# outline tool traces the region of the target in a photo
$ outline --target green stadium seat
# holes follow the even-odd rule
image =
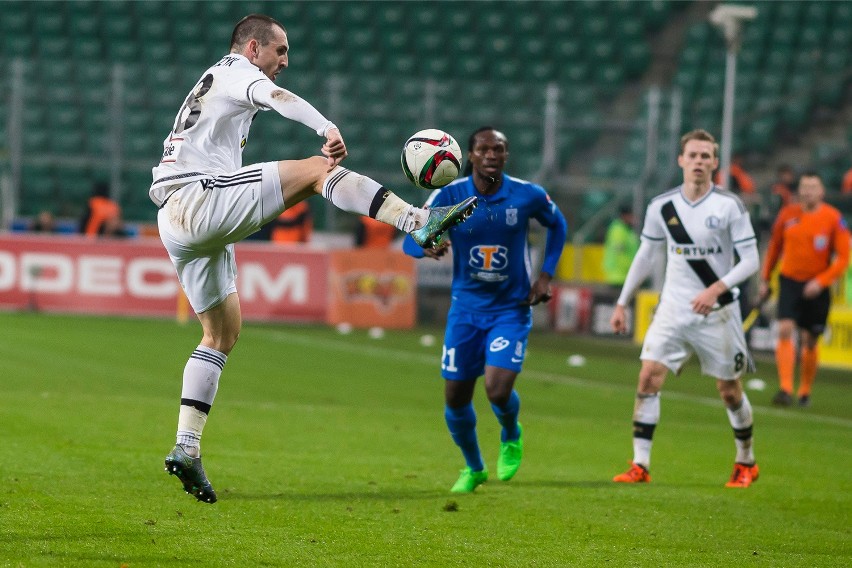
[[[589,49],[589,56],[592,57],[597,65],[604,65],[608,62],[612,61],[616,52],[616,47],[613,40],[601,37],[603,38],[591,40],[588,47]]]
[[[77,60],[90,61],[97,61],[101,59],[103,55],[103,49],[100,40],[96,37],[87,34],[73,37],[71,44],[71,51]]]
[[[605,15],[591,14],[586,18],[584,19],[582,31],[583,35],[586,40],[591,42],[604,37],[608,34],[609,28],[609,21]]]
[[[120,40],[129,41],[133,36],[134,21],[128,13],[118,13],[114,14],[105,14],[102,20],[101,34],[104,41],[110,43],[116,40]],[[103,5],[108,6],[120,3],[116,2],[104,2]]]
[[[131,5],[133,12],[140,24],[145,25],[146,22],[168,22],[167,18],[165,17],[168,13],[168,3],[162,0],[146,0],[143,2],[132,2]],[[211,6],[214,4],[222,4],[219,2],[210,2],[207,9],[215,10],[218,8]]]
[[[755,120],[752,124],[747,136],[747,147],[753,151],[764,152],[768,151],[771,147],[774,141],[776,126],[774,117],[765,117]]]
[[[643,2],[642,5],[644,12],[643,18],[646,23],[647,29],[655,30],[664,24],[667,19],[672,8],[673,3],[665,2]]]
[[[52,37],[46,37],[42,38],[37,42],[38,46],[39,56],[44,59],[54,61],[67,60],[70,52],[70,41],[63,35]]]
[[[26,215],[34,215],[43,209],[55,206],[57,198],[57,192],[53,174],[53,170],[50,166],[40,165],[23,165],[21,175],[21,214]]]
[[[217,58],[223,55],[219,50],[209,50],[205,43],[189,43],[191,44],[181,46],[179,51],[182,64],[185,68],[186,73],[193,76],[193,80],[203,72],[208,67],[216,62]]]
[[[624,49],[621,57],[623,66],[626,74],[628,78],[635,78],[641,75],[649,66],[651,59],[651,55],[649,45],[642,40],[632,43]]]
[[[146,61],[155,62],[172,61],[172,46],[170,42],[154,41],[141,41],[141,57]]]
[[[107,57],[112,60],[118,62],[131,63],[139,60],[139,50],[137,42],[131,39],[111,39],[105,42]]]
[[[577,38],[573,37],[555,38],[552,45],[554,57],[561,61],[561,62],[568,63],[575,61],[581,58],[583,47],[583,43]]]
[[[30,2],[18,1],[13,2],[4,2],[3,7],[3,16],[0,20],[0,28],[5,36],[14,35],[23,35],[28,33],[31,23],[27,7]]]
[[[607,156],[602,156],[597,158],[593,161],[590,173],[592,177],[601,178],[611,178],[615,176],[619,162],[614,158]]]
[[[387,3],[389,4],[384,6],[377,13],[377,23],[382,30],[396,30],[406,28],[407,23],[406,18],[406,14],[404,4],[400,3],[396,4],[392,3]],[[453,17],[460,12],[453,11],[449,20],[449,25],[455,25]]]
[[[16,57],[23,58],[29,58],[33,52],[34,43],[33,39],[27,35],[22,35],[8,34],[3,39],[3,56],[11,59]]]
[[[794,24],[800,21],[801,11],[801,2],[781,2],[769,4],[768,2],[764,7],[768,9],[774,9],[775,15],[775,24]]]
[[[612,64],[599,64],[595,70],[595,78],[601,93],[607,96],[611,97],[617,94],[624,81],[624,71],[620,66]]]
[[[227,23],[230,25],[232,31],[235,24],[234,17],[231,6],[226,2],[208,2],[204,4],[203,9],[199,9],[198,16],[202,17],[206,27],[211,24],[216,25]],[[230,32],[227,37],[230,38]]]
[[[55,5],[53,11],[47,2],[39,3],[40,7],[36,13],[33,23],[34,33],[43,39],[49,39],[64,36],[64,17],[60,2],[58,11]]]
[[[783,122],[788,128],[796,130],[803,129],[809,123],[811,107],[810,103],[811,97],[800,96],[788,99],[782,110],[781,115]]]
[[[557,64],[556,76],[560,79],[566,80],[571,83],[584,83],[590,79],[590,64],[586,61],[565,61]]]

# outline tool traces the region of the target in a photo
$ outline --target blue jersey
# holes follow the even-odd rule
[[[452,295],[454,304],[476,312],[495,312],[510,309],[529,311],[529,307],[520,305],[528,298],[533,280],[528,238],[530,219],[534,219],[548,229],[542,271],[553,275],[566,238],[567,226],[564,216],[541,186],[503,174],[501,187],[492,195],[482,195],[476,190],[471,177],[461,178],[432,194],[426,204],[431,207],[452,205],[472,196],[478,196],[478,205],[468,220],[449,229],[447,234],[452,243],[453,257]],[[422,250],[409,235],[405,240],[403,250],[408,254],[418,258],[423,256]]]

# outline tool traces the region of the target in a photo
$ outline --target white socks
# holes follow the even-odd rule
[[[755,463],[752,439],[753,415],[749,399],[744,392],[742,396],[742,401],[739,407],[734,409],[730,408],[726,408],[730,423],[734,431],[736,446],[737,450],[735,462],[750,465]]]
[[[659,393],[654,394],[637,394],[634,408],[633,423],[634,430],[633,435],[633,441],[634,455],[633,462],[649,469],[653,434],[660,417],[660,400]]]
[[[328,176],[323,184],[322,195],[335,206],[348,212],[369,216],[407,233],[423,226],[428,218],[428,211],[410,205],[372,179],[339,166],[337,166]]]
[[[183,445],[189,454],[193,457],[199,457],[191,454],[200,451],[200,438],[217,391],[219,379],[225,363],[228,359],[226,355],[214,349],[199,345],[192,354],[188,360],[184,370],[180,409],[176,439],[177,443]]]

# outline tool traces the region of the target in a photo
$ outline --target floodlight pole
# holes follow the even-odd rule
[[[709,20],[723,32],[727,44],[722,128],[720,150],[721,187],[729,188],[733,130],[733,118],[735,98],[735,88],[737,56],[741,46],[743,22],[754,19],[757,14],[757,9],[751,6],[727,5],[719,5],[710,13]]]

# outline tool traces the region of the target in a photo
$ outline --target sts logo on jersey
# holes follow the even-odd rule
[[[484,281],[493,282],[506,280],[509,276],[501,273],[508,265],[508,249],[501,245],[478,245],[470,248],[470,254],[469,265],[477,270],[472,275],[473,278]]]

